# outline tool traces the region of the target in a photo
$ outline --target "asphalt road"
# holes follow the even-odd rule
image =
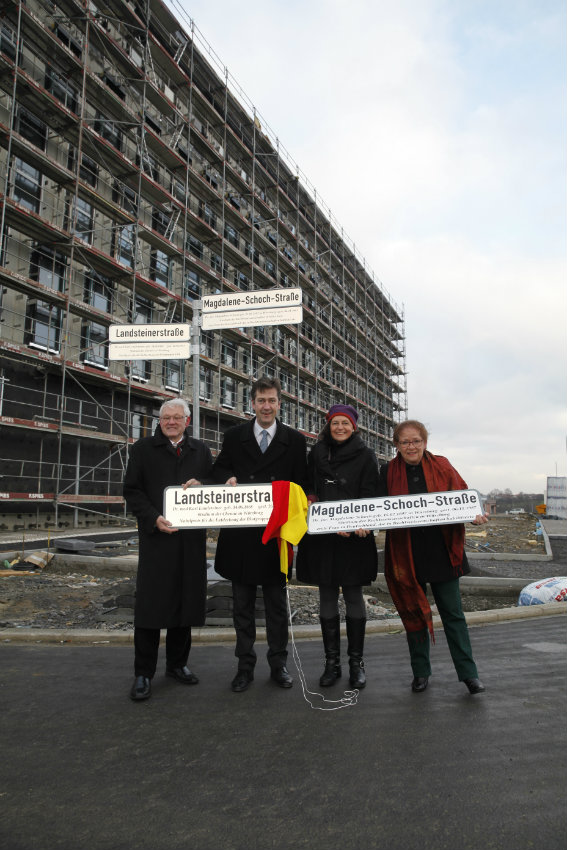
[[[314,710],[306,700],[293,662],[288,665],[296,680],[292,690],[281,690],[269,681],[266,661],[260,660],[255,681],[247,693],[233,694],[228,687],[235,668],[232,644],[196,645],[190,662],[202,683],[188,688],[158,673],[149,702],[133,703],[128,698],[133,662],[131,647],[0,643],[2,762],[0,845],[10,850],[263,850],[386,848],[390,850],[562,849],[565,838],[565,698],[567,647],[566,617],[560,615],[471,627],[473,649],[487,693],[473,697],[456,678],[442,632],[432,652],[434,675],[425,694],[413,694],[404,634],[371,635],[366,642],[368,684],[355,705],[332,711]],[[314,691],[321,668],[320,640],[296,644],[308,684]],[[340,703],[323,705],[319,697],[312,696],[314,707],[336,708]],[[340,698],[339,686],[324,693],[327,700]]]

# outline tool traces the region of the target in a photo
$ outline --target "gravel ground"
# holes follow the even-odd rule
[[[44,573],[36,576],[16,576],[2,578],[0,606],[0,628],[31,628],[54,629],[71,628],[113,630],[127,630],[132,628],[133,601],[136,579],[118,580],[78,574],[60,575]],[[319,601],[317,588],[289,585],[289,595],[294,624],[305,625],[319,623]],[[368,619],[385,619],[398,616],[388,594],[372,592],[368,587],[365,597]],[[515,602],[509,597],[485,597],[463,595],[463,610],[470,611],[509,606]],[[338,606],[343,620],[345,612],[341,596]],[[551,573],[545,569],[545,578]],[[227,619],[227,627],[232,622]]]
[[[91,574],[58,574],[55,566],[31,575],[0,576],[0,628],[90,628],[106,630],[128,630],[132,628],[132,611],[135,589],[135,578],[102,577]],[[468,551],[496,551],[513,554],[545,553],[541,539],[536,535],[535,518],[527,516],[520,517],[495,517],[483,530],[487,533],[479,538],[474,529],[467,535]],[[527,583],[532,580],[566,573],[567,539],[552,539],[553,561],[471,559],[472,576],[480,576],[525,578]],[[290,585],[290,604],[295,625],[318,623],[318,590],[304,586]],[[366,598],[368,619],[383,619],[397,616],[388,594],[373,593],[369,588]],[[485,598],[464,594],[463,607],[468,611],[510,606],[516,601],[509,596]],[[383,534],[377,536],[378,547],[383,548]],[[341,615],[345,616],[341,597]]]

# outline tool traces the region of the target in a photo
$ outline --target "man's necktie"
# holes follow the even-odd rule
[[[261,452],[264,454],[268,447],[268,431],[264,429],[261,434],[261,439],[259,445]]]

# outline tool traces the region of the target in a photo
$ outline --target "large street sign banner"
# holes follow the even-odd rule
[[[308,533],[313,534],[353,531],[360,528],[383,529],[461,523],[474,520],[483,510],[480,494],[475,490],[454,491],[335,501],[317,502],[311,505],[308,512]],[[164,488],[163,516],[177,528],[266,527],[273,508],[271,484],[252,485],[201,485],[184,489],[178,486]]]

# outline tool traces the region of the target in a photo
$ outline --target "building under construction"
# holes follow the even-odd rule
[[[283,388],[281,419],[314,440],[330,404],[341,401],[357,406],[362,436],[382,460],[389,457],[392,429],[406,408],[403,316],[311,186],[190,20],[177,19],[161,0],[4,0],[0,25],[0,190],[1,194],[0,323],[0,528],[83,526],[112,522],[124,512],[121,489],[129,442],[152,432],[161,402],[181,395],[192,403],[197,392],[190,360],[108,360],[108,325],[191,322],[194,304],[201,296],[244,290],[302,287],[302,324],[201,332],[198,386],[200,435],[216,452],[226,429],[250,415],[250,382],[262,374],[279,377]]]

